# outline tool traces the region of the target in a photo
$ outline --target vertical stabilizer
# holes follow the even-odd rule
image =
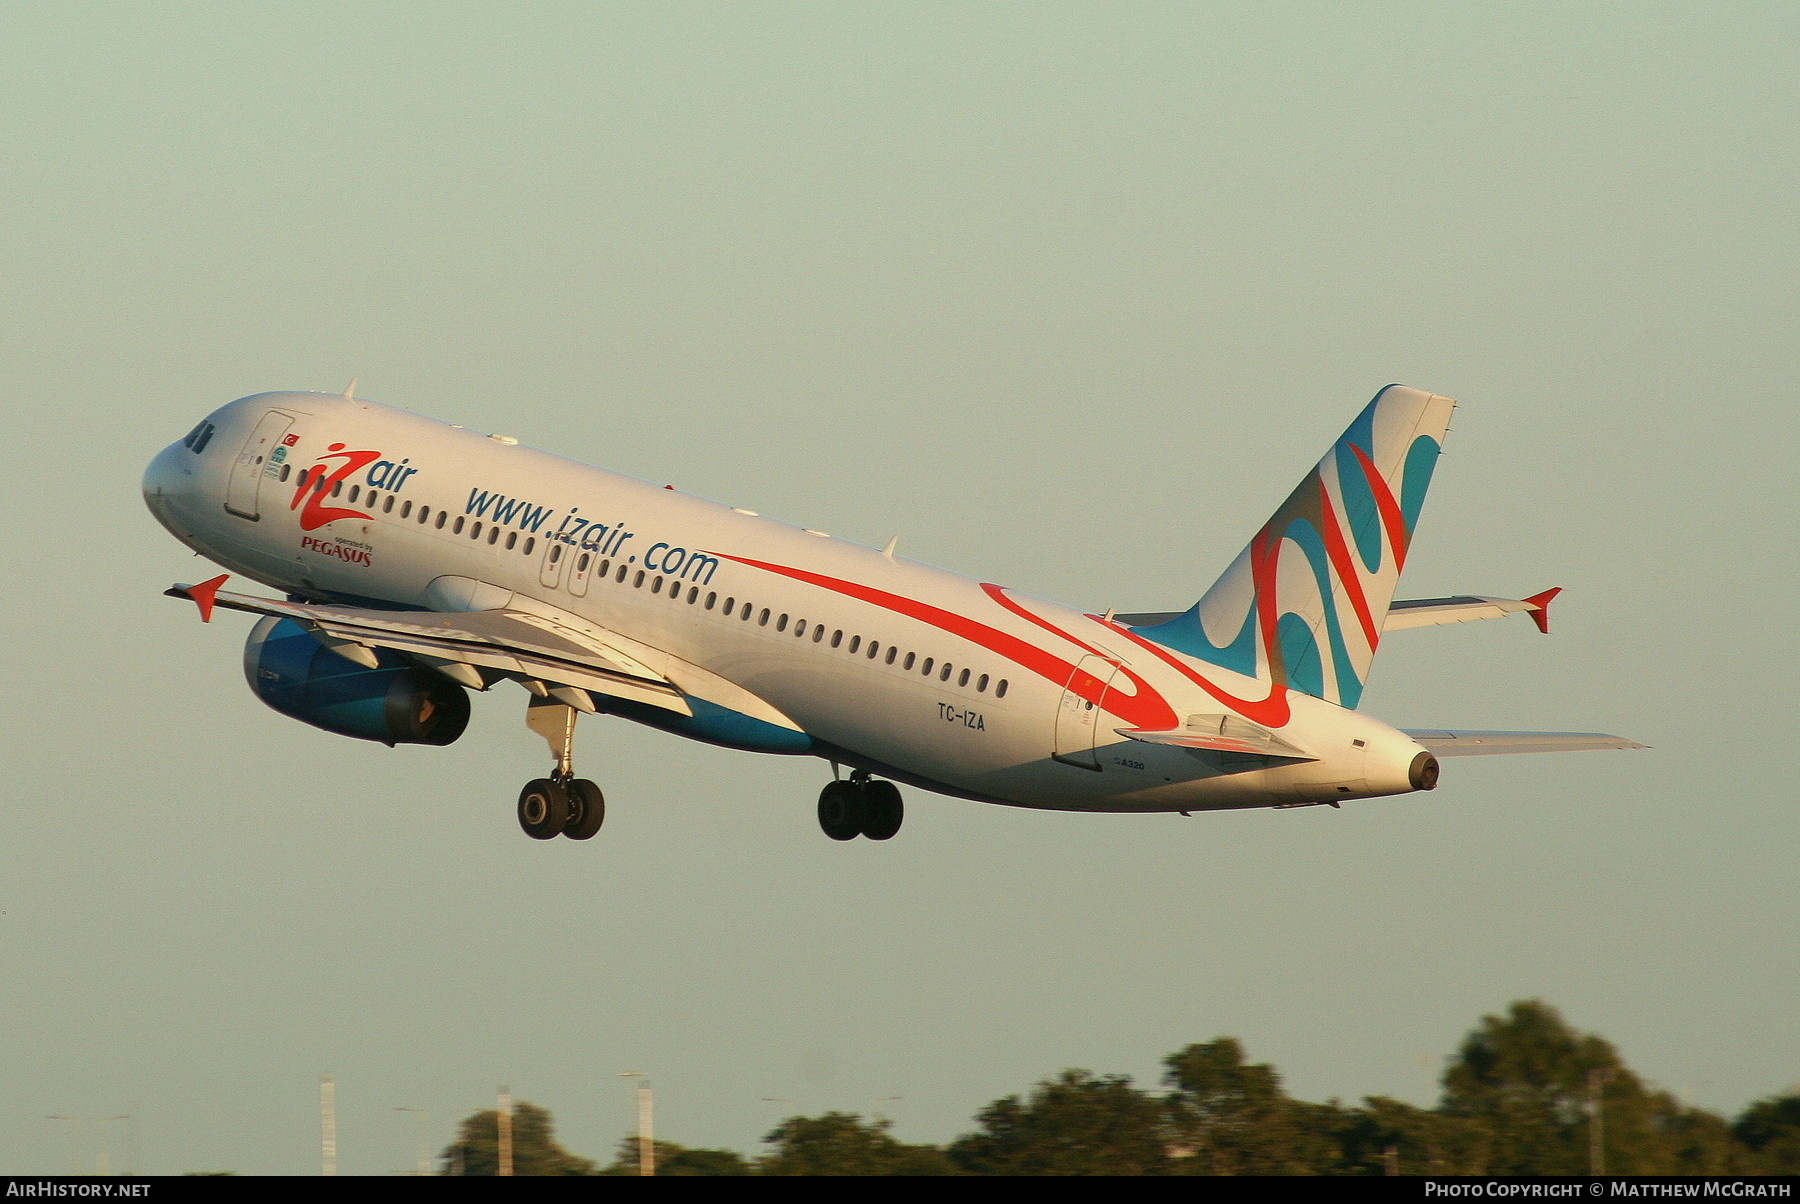
[[[1455,402],[1447,398],[1396,385],[1382,389],[1195,606],[1167,623],[1135,629],[1139,635],[1218,666],[1352,708],[1358,704]]]

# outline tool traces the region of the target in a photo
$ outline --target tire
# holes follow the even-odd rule
[[[585,779],[575,779],[565,784],[569,805],[568,817],[561,835],[574,840],[586,840],[592,838],[601,828],[605,815],[605,801],[600,788],[592,781]]]
[[[519,797],[517,811],[520,826],[528,836],[538,840],[552,839],[562,831],[569,818],[569,801],[563,786],[553,780],[537,779],[526,784]]]
[[[836,841],[849,841],[862,833],[865,808],[862,802],[862,792],[845,781],[833,781],[826,785],[820,795],[818,805],[818,819],[821,827],[827,836]]]
[[[862,834],[871,840],[884,841],[893,837],[901,828],[904,816],[903,802],[898,788],[888,781],[868,781],[861,792],[863,815]]]

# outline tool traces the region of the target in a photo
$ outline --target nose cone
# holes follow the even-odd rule
[[[197,488],[198,458],[181,443],[174,443],[162,450],[147,466],[142,481],[143,496],[148,507],[157,520],[173,532],[179,533],[181,511],[190,505]]]

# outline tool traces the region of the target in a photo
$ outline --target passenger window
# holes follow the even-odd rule
[[[600,562],[597,571],[597,576],[602,579],[606,578],[610,574],[610,559],[605,559]]]
[[[813,638],[813,642],[818,643],[822,641],[825,631],[822,624],[815,625]]]
[[[334,498],[341,496],[343,487],[342,479],[332,483],[331,489],[331,493]]]
[[[659,575],[652,578],[651,589],[652,594],[660,594],[664,579]]]
[[[785,630],[789,620],[789,616],[784,613],[780,615],[776,625],[776,631],[781,632]],[[804,628],[803,621],[800,625],[802,632]]]
[[[705,609],[709,611],[713,610],[716,602],[716,593],[709,592],[705,604]]]
[[[977,692],[985,693],[989,683],[989,675],[984,674],[979,677],[977,684]]]
[[[618,567],[615,581],[622,584],[625,580],[629,571],[627,563],[622,563]]]
[[[585,572],[589,566],[590,558],[588,553],[584,552],[578,557],[577,566],[577,572]]]
[[[698,598],[699,592],[697,587],[690,587],[688,592],[687,601],[689,605],[693,605]],[[708,607],[710,610],[711,598],[709,595]]]
[[[488,543],[493,547],[497,542],[502,529],[497,525],[489,529]]]
[[[633,581],[634,588],[641,588],[644,582],[646,575],[645,571],[639,569],[634,576]]]
[[[849,646],[847,650],[850,654],[854,654],[858,652],[861,641],[860,636],[852,636]]]
[[[390,494],[385,497],[383,503],[383,513],[392,513],[395,498]]]
[[[471,534],[472,539],[479,539],[482,531],[483,524],[480,520],[476,520],[472,525]]]
[[[964,668],[958,678],[958,687],[967,687],[971,674],[971,670]]]
[[[1003,698],[1007,691],[1008,683],[1006,679],[1001,679],[996,686],[995,695],[998,698]]]
[[[897,649],[890,645],[885,658],[885,664],[892,666],[896,661]]]
[[[743,621],[748,621],[751,615],[753,603],[745,602],[743,605],[741,617]]]
[[[510,551],[514,549],[517,543],[517,532],[507,532],[506,549]]]
[[[460,535],[465,527],[465,520],[464,516],[458,516],[455,520],[452,529],[453,534]]]
[[[409,517],[412,509],[412,504],[409,500],[402,504],[400,518],[405,519]]]
[[[448,512],[440,510],[437,515],[433,528],[440,530],[444,528]],[[458,524],[462,521],[459,517]]]
[[[840,646],[843,636],[842,630],[834,630],[831,642],[831,647],[835,649]],[[854,651],[854,647],[850,650]]]
[[[559,543],[553,545],[549,552],[549,563],[554,566],[559,563],[561,554],[564,546]]]
[[[760,613],[758,620],[758,626],[767,626],[771,611],[767,608],[763,608]]]
[[[523,550],[523,554],[528,557],[533,553],[535,542],[535,537],[527,536]]]
[[[916,657],[914,653],[908,652],[905,657],[903,664],[903,668],[908,671],[912,669],[914,665]],[[891,653],[890,654],[889,663],[891,664],[893,660]]]
[[[281,483],[285,483],[289,477],[291,469],[291,464],[282,464],[278,478]]]

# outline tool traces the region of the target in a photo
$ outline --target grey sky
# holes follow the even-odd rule
[[[1729,1113],[1800,1080],[1792,718],[1795,648],[1796,12],[1792,5],[879,4],[12,4],[0,44],[0,341],[6,534],[0,910],[0,1172],[60,1172],[100,1142],[46,1116],[137,1116],[137,1170],[316,1171],[316,1076],[336,1074],[345,1173],[410,1168],[415,1106],[430,1109],[434,1149],[502,1083],[554,1112],[569,1146],[602,1158],[633,1120],[627,1068],[655,1077],[659,1136],[749,1151],[784,1112],[885,1108],[906,1141],[948,1140],[988,1101],[1073,1065],[1156,1081],[1163,1054],[1229,1032],[1305,1097],[1433,1099],[1441,1059],[1482,1014],[1539,995],[1681,1098]],[[889,846],[827,842],[810,815],[823,764],[720,752],[617,722],[585,720],[577,751],[611,803],[600,839],[540,846],[517,833],[511,798],[546,763],[516,691],[479,699],[471,733],[450,750],[388,750],[321,734],[262,708],[242,686],[238,616],[203,625],[159,590],[206,572],[155,526],[136,495],[141,465],[221,401],[268,388],[337,389],[359,375],[361,393],[861,540],[1095,610],[1189,604],[1378,386],[1400,380],[1462,401],[1401,594],[1566,592],[1546,640],[1519,622],[1398,633],[1385,645],[1364,709],[1398,724],[1616,730],[1655,752],[1451,761],[1437,793],[1345,807],[1186,818],[1035,814],[909,793],[908,829]]]

